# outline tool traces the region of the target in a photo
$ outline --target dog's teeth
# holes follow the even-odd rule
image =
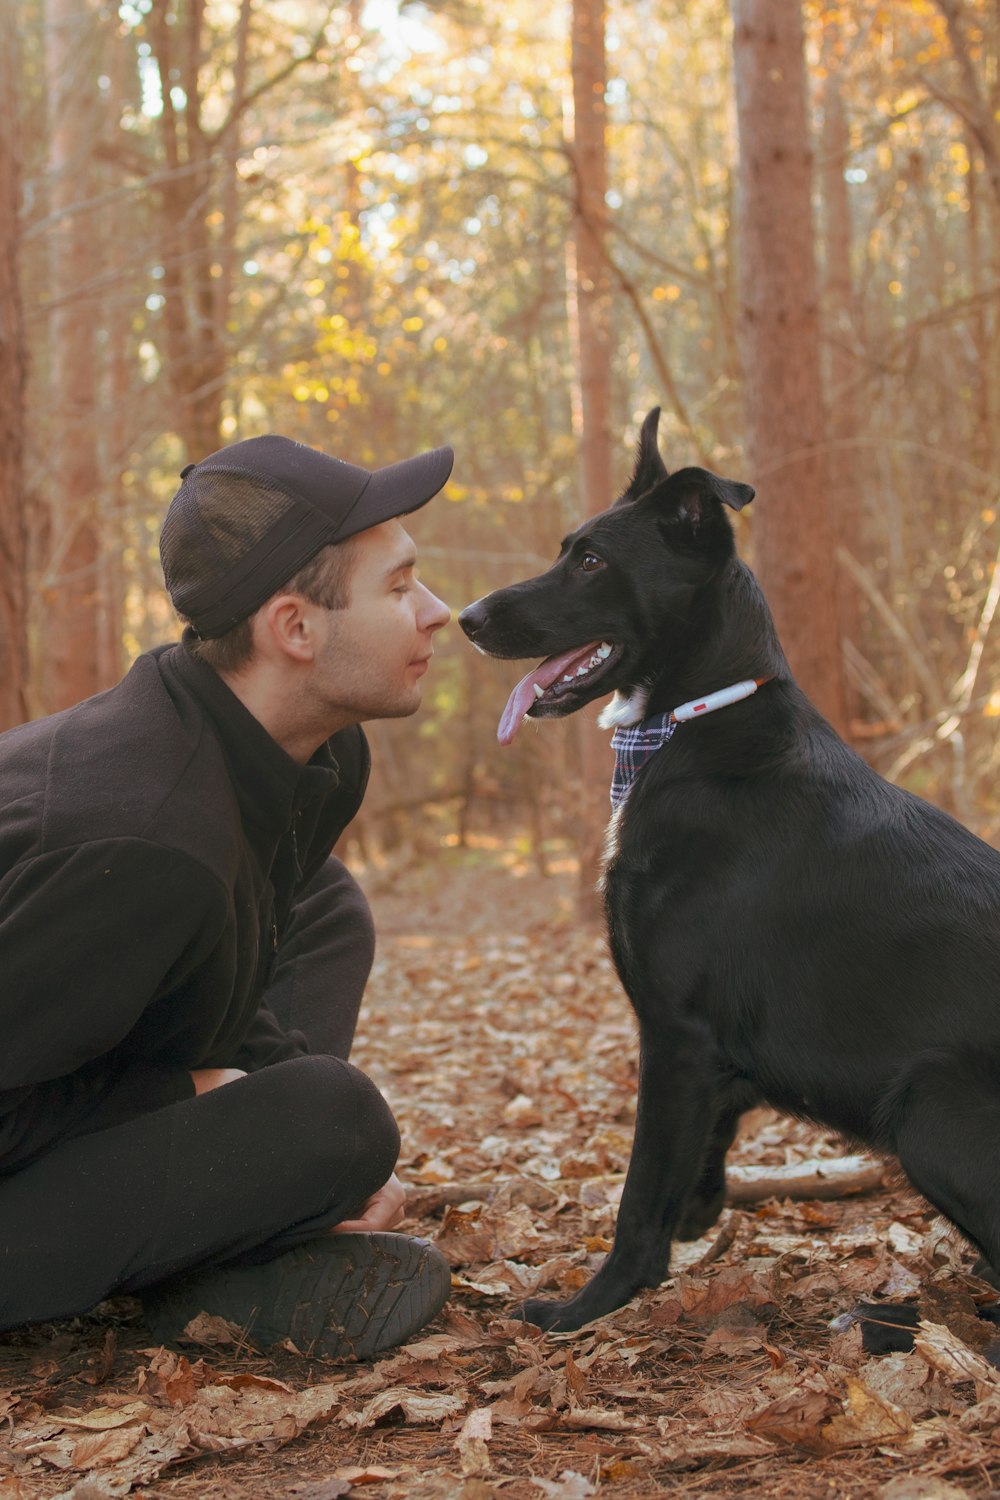
[[[577,670],[575,676],[585,675],[589,669],[587,664],[582,664]]]
[[[572,674],[566,673],[568,674],[564,674],[560,681],[565,682],[572,682],[573,678]]]
[[[604,661],[611,653],[613,647],[607,643],[602,643],[599,647],[596,653],[597,657]]]
[[[541,699],[544,695],[544,690],[537,682],[533,686],[533,691],[536,699]]]

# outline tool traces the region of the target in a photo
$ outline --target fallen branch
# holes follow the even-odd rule
[[[800,1199],[837,1199],[882,1187],[885,1168],[883,1163],[860,1154],[838,1158],[814,1159],[786,1166],[729,1166],[726,1173],[726,1202],[731,1203],[753,1203],[773,1197]],[[431,1214],[445,1207],[475,1202],[489,1205],[504,1188],[511,1202],[531,1202],[536,1193],[552,1196],[553,1184],[532,1183],[530,1179],[517,1178],[492,1181],[462,1181],[412,1188],[407,1193],[407,1217],[415,1218]]]
[[[707,1250],[694,1264],[686,1268],[689,1275],[697,1275],[729,1250],[735,1241],[745,1222],[745,1216],[738,1211],[734,1211],[729,1217],[721,1230]]]
[[[499,1181],[493,1183],[464,1181],[444,1183],[439,1185],[408,1188],[406,1198],[406,1218],[417,1218],[435,1213],[440,1209],[465,1203],[489,1203],[495,1195],[500,1185]]]
[[[733,1203],[757,1202],[772,1197],[784,1197],[798,1199],[835,1199],[876,1189],[883,1184],[885,1163],[860,1155],[839,1158],[810,1160],[781,1167],[757,1166],[730,1166],[726,1173],[726,1201]]]

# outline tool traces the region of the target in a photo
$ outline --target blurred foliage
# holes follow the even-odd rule
[[[98,176],[78,209],[94,227],[95,263],[81,270],[79,296],[96,328],[93,429],[122,432],[121,451],[102,451],[118,486],[100,514],[105,549],[122,565],[114,608],[126,659],[177,629],[159,587],[156,534],[200,414],[223,442],[272,429],[371,466],[447,441],[459,452],[452,485],[414,523],[426,579],[456,607],[548,559],[578,511],[564,267],[575,184],[564,128],[568,82],[568,11],[514,0],[354,1],[260,0],[77,0],[79,71],[72,83],[98,101],[94,137],[79,144]],[[995,819],[997,654],[992,644],[998,493],[1000,191],[989,167],[990,118],[1000,119],[1000,19],[989,0],[860,0],[840,5],[806,4],[817,141],[830,65],[823,38],[837,28],[836,86],[847,117],[852,299],[849,327],[830,319],[826,336],[850,352],[850,390],[828,390],[833,405],[850,397],[860,414],[850,442],[863,495],[863,547],[854,564],[864,599],[863,638],[850,644],[864,704],[865,750],[882,767],[989,828]],[[613,429],[622,483],[642,414],[662,402],[661,442],[668,464],[702,463],[767,486],[741,469],[741,380],[735,340],[734,139],[729,18],[724,0],[613,0],[608,13],[609,245],[616,295]],[[420,720],[375,726],[380,773],[360,838],[413,841],[416,808],[439,799],[426,831],[464,838],[471,822],[528,825],[542,861],[545,839],[571,837],[580,791],[572,729],[550,724],[499,755],[491,732],[513,673],[475,658],[452,628],[443,639]],[[46,396],[48,316],[45,4],[20,0],[24,54],[24,292],[32,344],[28,500],[39,515],[59,416]],[[34,575],[59,583],[53,541],[35,526]],[[35,652],[45,654],[45,615],[33,620]],[[740,522],[741,545],[752,552],[752,518]],[[205,379],[220,352],[222,376]]]

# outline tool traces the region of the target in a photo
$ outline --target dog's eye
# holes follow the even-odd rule
[[[603,560],[592,552],[588,552],[580,559],[579,568],[584,571],[593,571],[604,566]]]

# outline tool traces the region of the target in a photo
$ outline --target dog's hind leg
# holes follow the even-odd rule
[[[531,1299],[520,1309],[525,1319],[549,1330],[573,1330],[625,1304],[639,1289],[658,1285],[667,1276],[671,1243],[679,1219],[700,1178],[708,1136],[716,1116],[715,1091],[719,1084],[711,1045],[704,1029],[694,1021],[667,1023],[661,1016],[655,1028],[642,1027],[638,1103],[635,1138],[619,1213],[613,1249],[593,1279],[565,1303]]]
[[[972,1054],[940,1052],[923,1056],[908,1072],[885,1115],[899,1161],[913,1185],[977,1247],[995,1272],[1000,1272],[1000,1061]]]
[[[675,1231],[675,1238],[684,1241],[698,1239],[715,1224],[724,1206],[725,1194],[725,1158],[735,1138],[742,1114],[760,1102],[759,1094],[748,1081],[738,1079],[726,1086],[719,1096],[719,1114],[706,1146],[701,1174],[685,1206]]]

